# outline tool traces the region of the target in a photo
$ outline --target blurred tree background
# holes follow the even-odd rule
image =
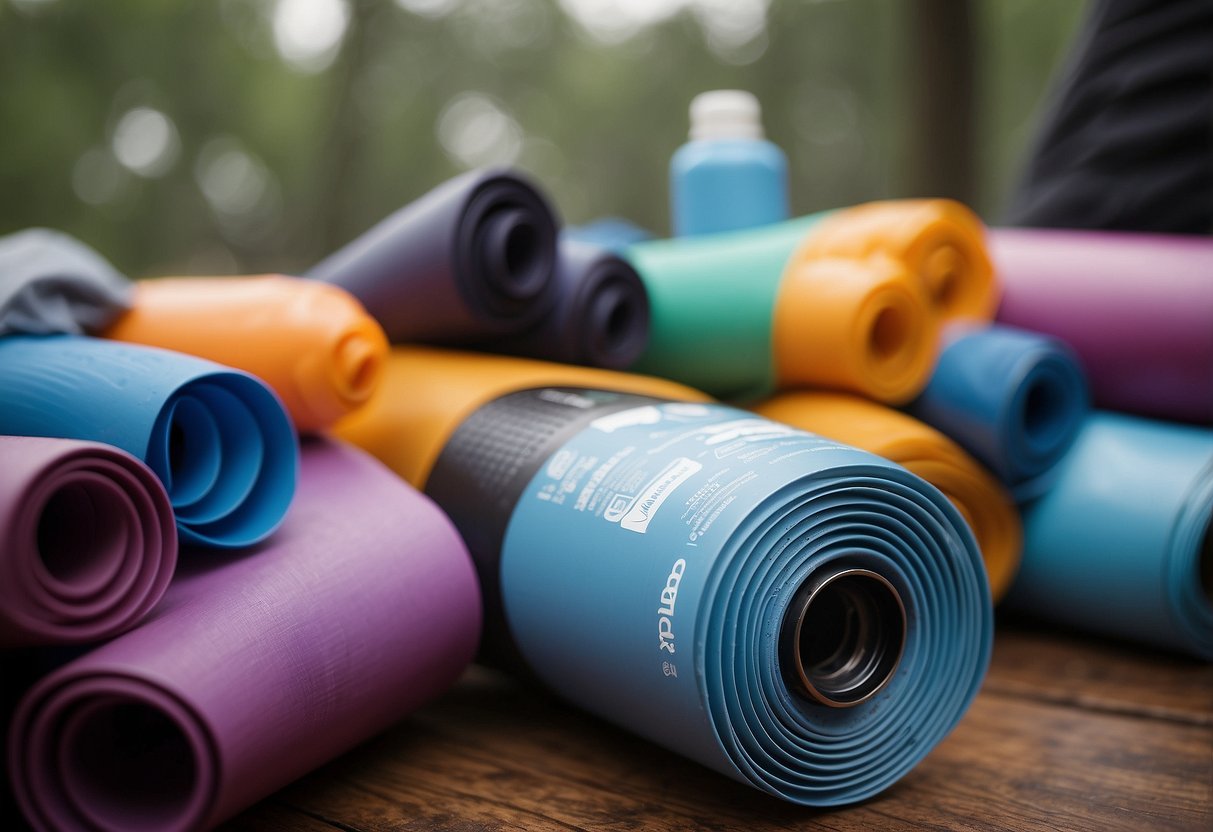
[[[465,168],[510,163],[530,172],[551,195],[567,223],[581,223],[606,215],[623,216],[662,233],[668,231],[666,170],[670,154],[686,139],[688,102],[697,92],[722,87],[749,89],[762,100],[766,131],[790,156],[792,205],[797,214],[879,198],[937,194],[965,198],[993,223],[1006,199],[1051,76],[1082,13],[1078,0],[317,0],[212,0],[190,3],[138,0],[0,0],[0,234],[36,224],[58,228],[84,239],[130,275],[299,272],[406,202]]]

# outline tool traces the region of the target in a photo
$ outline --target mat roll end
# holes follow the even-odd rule
[[[912,275],[897,261],[882,254],[862,259],[840,258],[815,259],[797,255],[787,269],[776,303],[773,331],[773,346],[777,380],[780,387],[803,386],[852,391],[883,402],[899,404],[912,399],[927,384],[936,360],[939,322],[924,291]]]
[[[0,549],[6,553],[0,566],[0,646],[89,643],[112,637],[132,627],[147,615],[165,592],[177,562],[177,538],[172,510],[161,483],[146,465],[120,449],[96,443],[54,438],[0,436],[0,454],[5,464],[0,483]]]
[[[909,270],[921,279],[942,318],[988,320],[993,317],[999,301],[999,287],[985,241],[985,227],[971,209],[956,201],[947,199],[906,199],[872,202],[836,211],[825,218],[810,232],[802,252],[809,256],[866,256],[881,252],[902,261]]]

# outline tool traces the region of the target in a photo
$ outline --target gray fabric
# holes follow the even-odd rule
[[[130,306],[133,289],[131,282],[94,250],[67,234],[43,228],[32,228],[0,238],[0,335],[16,333],[39,334],[61,333],[92,334],[105,328]]]

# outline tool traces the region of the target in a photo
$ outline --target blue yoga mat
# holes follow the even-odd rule
[[[1060,464],[1056,481],[1044,496],[1026,506],[1023,514],[1025,541],[1022,565],[1006,601],[1006,606],[1081,629],[1189,653],[1213,661],[1213,473],[1213,430],[1097,411],[1086,421],[1076,443]]]
[[[987,664],[992,632],[991,603],[979,552],[964,521],[941,493],[896,464],[727,406],[672,402],[600,391],[544,388],[510,394],[481,407],[450,437],[426,485],[468,539],[488,593],[499,583],[504,622],[485,621],[488,628],[507,626],[513,649],[535,675],[571,702],[721,772],[792,802],[820,806],[846,804],[874,795],[904,775],[955,726],[978,689]],[[498,510],[509,513],[500,551],[490,539]]]
[[[1051,484],[1051,470],[1071,446],[1090,407],[1083,368],[1067,345],[1057,339],[1008,326],[995,325],[982,328],[953,330],[946,339],[937,366],[925,390],[907,408],[911,414],[948,435],[990,469],[1020,502],[1039,495]]]
[[[280,525],[294,495],[298,465],[298,449],[294,430],[276,395],[257,378],[201,359],[159,349],[71,335],[11,336],[0,339],[0,434],[85,439],[117,446],[144,460],[166,486],[182,541],[224,548],[247,546],[265,539]]]

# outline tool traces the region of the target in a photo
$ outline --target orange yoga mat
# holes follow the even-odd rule
[[[270,275],[232,278],[209,277],[156,279],[137,283],[133,307],[103,334],[109,338],[175,350],[241,369],[260,377],[279,395],[300,433],[323,430],[368,401],[379,381],[388,345],[383,331],[354,297],[339,287],[293,277]]]
[[[707,401],[707,395],[683,385],[662,379],[607,370],[418,346],[393,346],[386,360],[382,383],[367,405],[335,426],[336,434],[367,450],[416,487],[424,488],[431,468],[452,433],[474,410],[494,399],[515,391],[547,386],[592,388],[690,401]]]
[[[945,435],[907,415],[871,401],[844,394],[795,392],[778,395],[752,408],[762,416],[889,458],[937,487],[956,506],[975,534],[986,567],[993,601],[997,602],[1006,592],[1019,567],[1022,545],[1022,529],[1019,515],[1007,491],[982,466]]]
[[[913,199],[872,202],[832,212],[812,228],[800,254],[804,257],[864,257],[881,252],[901,261],[914,273],[921,277],[941,316],[946,319],[965,318],[988,320],[993,317],[999,300],[999,286],[987,251],[984,226],[975,214],[963,204],[948,199]]]
[[[939,320],[925,291],[914,275],[895,259],[880,254],[863,259],[813,257],[803,246],[788,261],[778,292],[773,318],[772,349],[777,384],[782,389],[804,387],[852,391],[892,404],[905,404],[924,388],[934,368],[939,337]]]

